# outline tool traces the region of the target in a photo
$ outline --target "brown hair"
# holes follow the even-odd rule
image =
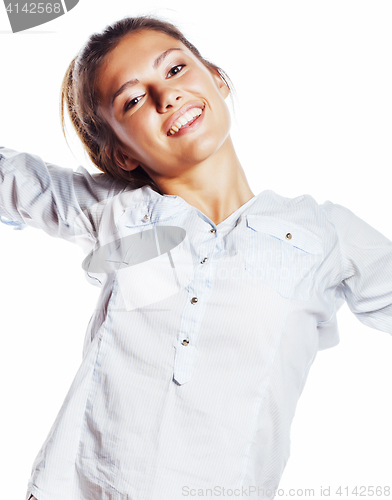
[[[105,56],[129,33],[144,30],[152,30],[164,33],[178,40],[192,52],[208,69],[217,71],[229,90],[233,90],[232,84],[228,76],[222,69],[203,58],[195,46],[191,44],[179,30],[171,23],[148,16],[126,18],[106,27],[102,33],[95,33],[89,39],[78,55],[72,61],[67,70],[62,83],[60,104],[62,128],[65,136],[65,122],[64,109],[67,109],[71,122],[84,146],[91,160],[99,169],[115,178],[125,180],[132,183],[135,188],[150,185],[155,191],[160,192],[158,187],[144,169],[140,166],[130,172],[122,170],[114,161],[114,150],[118,140],[110,127],[97,112],[98,104],[96,86],[97,75]]]

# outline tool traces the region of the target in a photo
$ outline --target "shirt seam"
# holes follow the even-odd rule
[[[334,228],[337,239],[339,249],[340,257],[340,262],[341,266],[340,273],[340,277],[339,284],[343,283],[344,279],[344,260],[342,247],[340,239],[338,230],[333,222],[330,218],[328,213],[325,209],[324,207],[320,206],[320,208]],[[346,291],[344,290],[345,299],[346,297]]]

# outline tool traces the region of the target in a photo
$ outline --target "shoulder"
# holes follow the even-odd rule
[[[321,238],[325,237],[325,233],[333,230],[333,226],[323,205],[318,203],[310,194],[304,194],[291,198],[280,195],[270,190],[260,192],[248,215],[259,216],[286,222],[303,228],[311,232]]]

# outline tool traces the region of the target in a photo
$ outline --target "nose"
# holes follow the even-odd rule
[[[160,113],[164,113],[176,106],[182,101],[183,97],[181,91],[178,89],[166,83],[154,88],[154,92],[153,92],[156,103],[157,111]]]

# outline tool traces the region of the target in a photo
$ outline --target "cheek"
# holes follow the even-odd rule
[[[115,122],[112,124],[112,128],[116,135],[123,144],[129,146],[134,146],[139,143],[141,138],[146,134],[144,129],[145,123],[136,119],[138,118],[134,116],[132,120],[125,120],[123,123]]]
[[[137,159],[142,162],[146,162],[149,158],[154,157],[154,153],[159,154],[159,137],[161,133],[161,125],[156,123],[156,119],[144,117],[142,119],[132,120],[132,123],[127,123],[118,128],[117,136],[126,147],[129,153],[133,155]]]
[[[220,94],[215,96],[215,102],[213,107],[211,111],[214,122],[216,126],[225,136],[231,127],[231,115],[228,106],[223,98]]]

